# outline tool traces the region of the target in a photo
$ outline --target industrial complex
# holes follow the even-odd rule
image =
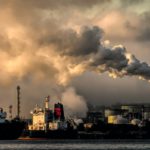
[[[146,138],[150,138],[150,104],[123,104],[125,105],[120,104],[108,107],[101,107],[97,110],[88,110],[86,117],[82,118],[66,118],[64,115],[64,108],[62,103],[58,103],[54,104],[54,108],[52,111],[49,106],[49,96],[45,98],[45,106],[46,107],[42,108],[37,105],[31,113],[33,119],[28,124],[26,130],[26,134],[30,137],[35,137],[58,138],[67,138],[94,139],[105,138],[109,139],[116,138],[139,138],[137,139]]]
[[[52,105],[50,102],[50,96],[47,96],[44,100],[44,107],[41,107],[36,104],[35,108],[31,112],[31,119],[26,119],[28,120],[21,119],[20,114],[20,88],[18,85],[17,90],[17,114],[15,118],[12,117],[12,105],[9,109],[10,116],[7,120],[7,113],[0,109],[0,129],[1,133],[0,139],[15,139],[19,137],[39,138],[62,139],[150,139],[150,104],[119,104],[111,106],[101,106],[93,109],[89,108],[85,118],[69,117],[65,116],[65,109],[61,101]],[[9,132],[5,131],[9,130]]]

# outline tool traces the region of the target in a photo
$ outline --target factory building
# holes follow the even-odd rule
[[[137,104],[135,105],[122,105],[121,108],[123,110],[125,110],[129,113],[138,113],[142,111],[144,106],[143,105],[139,105]]]
[[[126,104],[124,105],[117,105],[110,107],[103,108],[102,110],[96,111],[91,111],[87,113],[87,115],[86,122],[91,123],[97,123],[98,121],[102,121],[109,124],[127,124],[140,125],[143,120],[150,120],[150,105],[146,104]],[[90,125],[92,124],[87,124]]]
[[[87,114],[86,122],[95,123],[97,123],[99,121],[104,121],[104,117],[102,112],[100,111],[89,111]]]
[[[124,111],[118,108],[117,109],[112,107],[113,108],[106,108],[104,111],[104,115],[106,119],[108,116],[122,115],[123,112]]]

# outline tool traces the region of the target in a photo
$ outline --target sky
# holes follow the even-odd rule
[[[50,107],[53,107],[53,103],[61,100],[64,104],[66,110],[73,115],[85,115],[88,108],[88,103],[94,106],[101,105],[110,105],[118,103],[149,103],[150,99],[150,61],[149,57],[150,53],[150,1],[148,0],[55,0],[0,0],[0,90],[1,107],[8,111],[8,105],[13,105],[13,113],[16,114],[16,88],[19,84],[21,88],[21,112],[22,116],[27,117],[36,104],[43,106],[44,98],[50,94],[51,99],[51,103]]]

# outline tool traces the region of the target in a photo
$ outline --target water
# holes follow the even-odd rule
[[[11,141],[7,140],[8,141],[0,141],[0,149],[3,150],[150,150],[150,140],[31,140],[15,140]]]

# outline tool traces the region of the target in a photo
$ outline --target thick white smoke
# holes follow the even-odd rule
[[[66,89],[62,95],[62,102],[64,105],[65,113],[66,117],[85,117],[86,113],[88,110],[87,105],[84,98],[76,93],[75,89],[72,87],[70,87]]]

